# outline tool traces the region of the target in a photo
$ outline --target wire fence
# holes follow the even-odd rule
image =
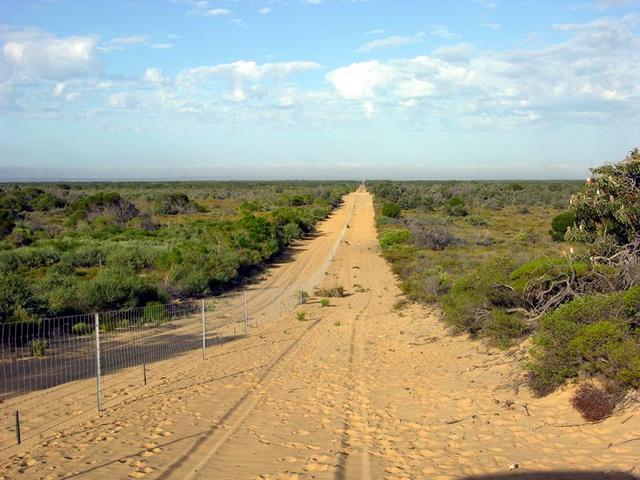
[[[122,310],[44,319],[34,322],[6,323],[0,326],[0,451],[52,430],[72,417],[108,407],[109,399],[122,388],[130,388],[132,384],[143,386],[147,384],[147,375],[157,362],[181,356],[206,358],[208,349],[248,334],[250,329],[282,317],[306,300],[306,296],[319,286],[345,235],[353,210],[351,210],[344,227],[322,265],[307,278],[283,287],[250,288],[210,298]]]

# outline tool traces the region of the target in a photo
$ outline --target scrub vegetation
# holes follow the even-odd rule
[[[516,345],[528,337],[533,338],[526,367],[529,385],[538,395],[547,395],[571,378],[587,378],[607,385],[608,392],[640,387],[640,152],[635,150],[621,163],[593,169],[593,176],[585,182],[375,182],[369,185],[376,197],[380,245],[409,300],[441,304],[445,321],[456,333],[466,332],[503,348]],[[601,418],[610,408],[611,398],[620,399],[623,395],[596,396],[598,382],[577,392],[574,402],[588,419]],[[393,216],[384,215],[391,203],[399,206],[402,212]]]
[[[195,298],[218,293],[249,278],[295,240],[313,231],[316,223],[329,215],[341,202],[342,195],[356,188],[356,182],[160,182],[145,183],[1,184],[0,190],[0,322],[31,322],[44,317],[132,307],[148,307],[151,316],[155,305],[177,299]]]

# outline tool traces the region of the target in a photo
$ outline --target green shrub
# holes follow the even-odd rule
[[[33,339],[29,344],[31,355],[35,357],[42,357],[46,355],[46,350],[48,346],[48,341],[45,339]]]
[[[157,292],[142,279],[136,276],[132,271],[124,269],[106,269],[100,271],[96,277],[88,281],[82,283],[79,289],[79,303],[84,311],[100,311],[135,307],[157,298]]]
[[[640,384],[640,339],[634,331],[634,320],[628,316],[623,300],[624,294],[618,292],[605,295],[587,295],[577,298],[542,317],[535,337],[529,376],[530,384],[537,393],[544,394],[551,392],[567,379],[575,376],[581,371],[601,374],[616,381],[633,386]]]
[[[400,218],[402,210],[398,204],[391,202],[387,202],[383,204],[381,212],[383,216],[394,218]]]
[[[487,321],[492,319],[486,313],[497,307],[506,309],[522,306],[522,299],[518,292],[504,288],[496,287],[507,282],[508,276],[513,267],[512,261],[506,258],[497,258],[496,260],[483,265],[455,281],[449,291],[443,298],[444,320],[458,332],[466,331],[472,334],[485,334],[484,330],[487,326]]]
[[[321,299],[320,303],[322,307],[329,307],[331,304],[330,300],[326,298],[322,298],[324,299]]]
[[[553,218],[551,225],[551,229],[549,233],[554,241],[564,241],[567,232],[569,228],[574,226],[575,222],[575,217],[573,213],[569,212],[565,212],[560,214]]]
[[[482,334],[490,339],[491,342],[502,348],[508,347],[517,339],[524,337],[529,331],[527,324],[523,321],[521,313],[509,313],[504,309],[496,308],[491,310],[489,318],[485,322],[482,329]]]
[[[304,312],[299,312],[298,311],[297,316],[298,321],[306,321],[306,313]]]
[[[169,319],[169,316],[166,310],[165,305],[160,302],[154,301],[147,303],[143,310],[143,320],[147,323],[154,323],[158,324]]]
[[[487,226],[489,222],[486,218],[479,215],[470,215],[465,218],[466,223],[467,222],[474,227]]]
[[[383,250],[391,249],[400,245],[405,244],[410,242],[412,238],[411,231],[404,229],[394,229],[385,231],[380,237],[379,242]]]
[[[24,319],[25,315],[28,317],[40,311],[41,305],[36,296],[32,284],[25,279],[21,275],[14,273],[4,273],[0,286],[0,323],[11,321],[19,321]]]
[[[73,325],[71,329],[72,333],[78,335],[84,335],[92,333],[94,331],[94,327],[84,322],[78,322]]]

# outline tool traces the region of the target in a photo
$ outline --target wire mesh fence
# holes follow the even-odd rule
[[[121,310],[44,319],[32,322],[6,323],[0,326],[0,451],[28,439],[53,430],[69,419],[69,411],[75,416],[106,408],[111,394],[120,388],[146,385],[148,374],[158,362],[182,356],[205,358],[209,348],[248,334],[250,329],[282,317],[307,300],[303,292],[311,293],[321,282],[345,235],[352,212],[322,265],[306,278],[286,286],[265,288],[254,287],[210,298]]]

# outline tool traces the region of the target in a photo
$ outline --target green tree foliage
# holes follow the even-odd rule
[[[155,213],[169,215],[175,215],[181,213],[194,213],[207,211],[204,207],[195,202],[191,201],[189,197],[185,194],[180,192],[176,193],[164,193],[159,196],[155,203],[154,209]]]
[[[621,162],[592,169],[593,175],[588,181],[584,191],[575,195],[571,199],[572,212],[575,216],[577,227],[570,233],[574,239],[582,241],[593,241],[597,238],[609,238],[619,245],[623,245],[637,240],[640,229],[640,151],[636,148]]]
[[[565,240],[565,236],[567,232],[570,228],[574,226],[575,222],[575,215],[571,212],[564,212],[552,218],[551,229],[549,233],[554,241],[560,242]]]
[[[0,274],[4,282],[0,286],[0,322],[30,321],[34,318],[140,306],[180,298],[198,297],[222,291],[255,271],[257,266],[277,255],[294,240],[314,230],[316,223],[330,214],[332,208],[340,204],[342,196],[355,187],[356,183],[262,182],[186,182],[177,184],[161,183],[105,183],[29,186],[0,185],[0,211],[7,238],[0,246]],[[145,212],[154,212],[160,202],[166,202],[161,219]],[[196,217],[189,214],[204,210],[201,204],[207,207],[207,214]]]
[[[402,212],[401,208],[398,204],[391,202],[385,202],[382,207],[382,215],[392,218],[399,218]]]

